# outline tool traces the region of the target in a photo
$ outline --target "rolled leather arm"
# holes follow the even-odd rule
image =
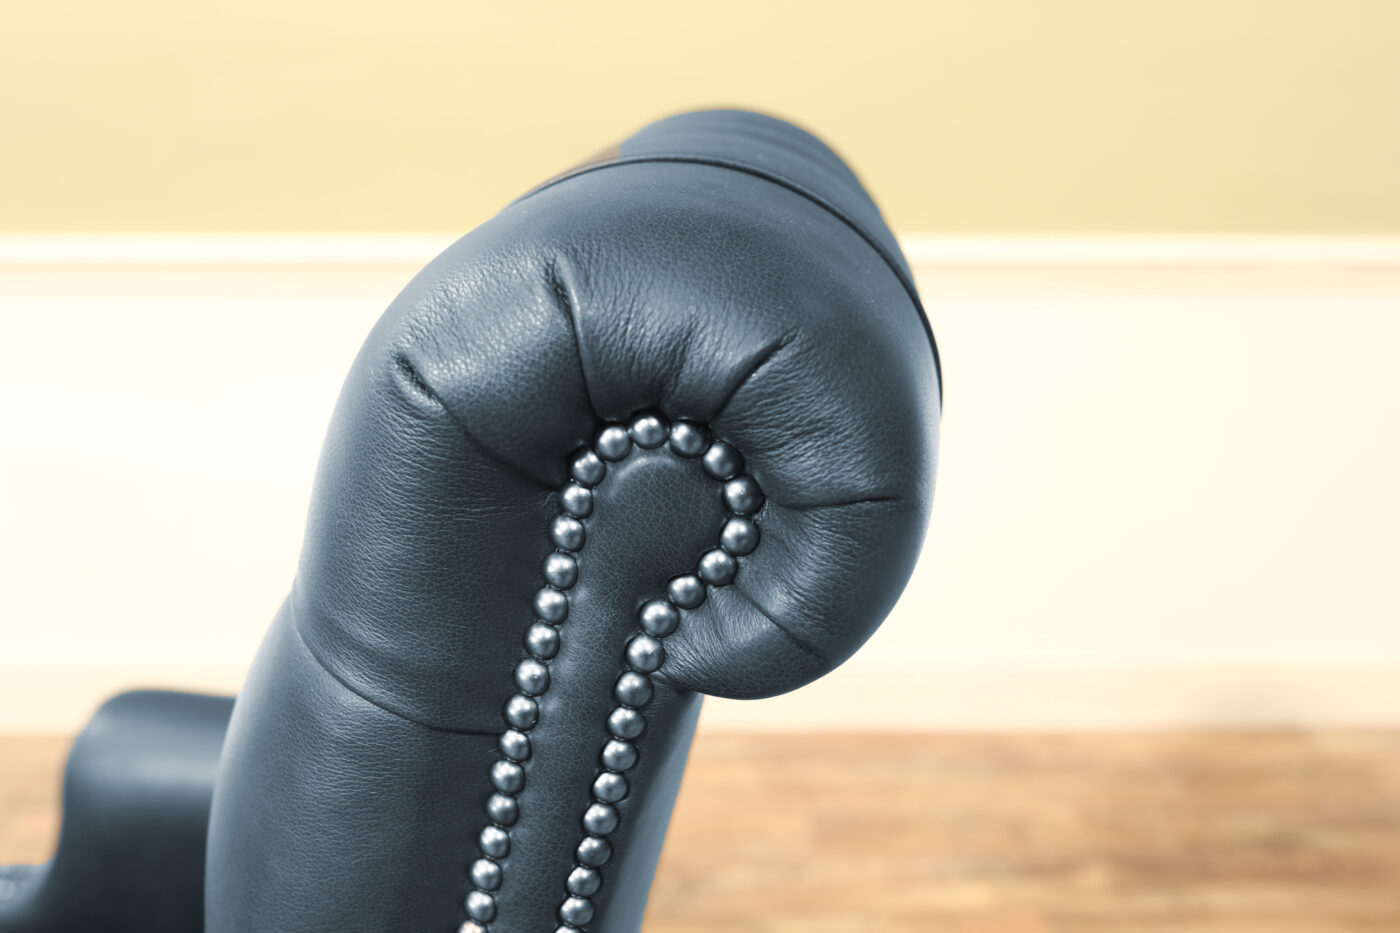
[[[207,818],[224,732],[233,705],[231,698],[156,691],[130,691],[105,702],[74,742],[64,771],[62,823],[56,853],[45,865],[0,867],[0,933],[80,933],[99,929],[108,933],[194,933],[201,929]]]
[[[891,608],[913,568],[931,504],[940,395],[934,345],[900,252],[854,175],[818,140],[780,121],[744,112],[686,114],[648,127],[609,156],[540,187],[449,248],[411,282],[376,326],[351,369],[324,446],[298,575],[236,703],[212,809],[206,891],[208,933],[275,931],[637,930],[703,694],[755,699],[792,690],[833,669],[861,645]]]

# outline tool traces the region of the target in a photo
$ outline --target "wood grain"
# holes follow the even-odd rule
[[[1400,733],[1324,733],[992,735],[703,735],[697,742],[654,890],[646,926],[648,933],[1178,933],[1391,933],[1400,930]],[[66,742],[58,738],[0,738],[0,864],[45,858],[57,824],[57,781]]]

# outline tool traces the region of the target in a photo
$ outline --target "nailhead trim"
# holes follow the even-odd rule
[[[701,556],[696,572],[673,578],[665,596],[645,602],[638,613],[638,632],[628,642],[623,653],[623,671],[613,687],[617,705],[606,720],[609,736],[599,754],[600,767],[591,786],[593,801],[585,810],[581,821],[584,835],[576,851],[576,863],[565,884],[567,893],[558,910],[560,924],[555,933],[574,933],[585,930],[594,915],[593,896],[603,887],[602,869],[614,852],[607,838],[621,821],[616,807],[631,791],[626,776],[639,759],[635,741],[645,729],[644,708],[653,694],[651,678],[665,663],[663,640],[679,627],[683,611],[698,608],[707,596],[707,587],[732,584],[738,571],[737,557],[751,554],[758,544],[759,528],[749,517],[761,508],[764,497],[755,479],[741,474],[745,464],[738,450],[722,441],[709,443],[700,428],[683,422],[674,426],[666,438],[664,424],[648,426],[650,446],[657,446],[669,439],[671,451],[687,459],[699,456],[706,474],[723,485],[722,496],[730,514],[720,535],[719,546]],[[640,445],[638,421],[634,421],[630,432]],[[603,457],[616,451],[598,451]]]
[[[477,840],[482,854],[467,872],[473,886],[464,903],[468,918],[458,933],[486,933],[497,912],[494,892],[501,888],[504,873],[500,861],[510,854],[510,828],[520,818],[517,796],[526,784],[525,764],[531,753],[530,731],[539,720],[538,698],[551,686],[548,663],[559,651],[558,626],[566,621],[570,607],[566,593],[578,580],[577,554],[587,543],[584,522],[594,510],[592,489],[605,479],[608,463],[624,460],[634,448],[655,449],[665,445],[678,457],[699,459],[706,475],[722,484],[722,499],[730,513],[716,547],[701,555],[696,571],[673,578],[665,596],[646,601],[638,613],[638,631],[623,650],[623,671],[612,688],[617,704],[606,721],[609,737],[602,748],[591,792],[593,799],[580,819],[584,834],[574,853],[576,864],[568,876],[556,933],[579,933],[594,917],[592,898],[603,886],[602,868],[613,856],[609,837],[621,822],[616,806],[631,791],[625,774],[638,762],[637,739],[646,727],[641,711],[654,694],[651,678],[666,662],[662,641],[677,629],[683,612],[702,605],[710,588],[732,584],[739,568],[737,558],[752,553],[759,543],[759,527],[750,517],[762,507],[764,497],[755,479],[743,474],[744,459],[737,449],[722,441],[710,441],[704,429],[687,421],[670,425],[658,415],[646,413],[634,417],[628,426],[610,425],[600,430],[593,445],[571,460],[570,480],[559,494],[563,513],[551,522],[549,536],[557,549],[547,557],[542,571],[546,584],[534,597],[535,618],[524,638],[528,656],[518,664],[513,678],[519,691],[502,710],[506,726],[498,740],[502,758],[491,767],[490,779],[494,792],[485,807],[491,822]]]

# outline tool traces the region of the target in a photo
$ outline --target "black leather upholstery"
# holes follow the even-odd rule
[[[56,854],[47,865],[0,868],[0,931],[7,933],[195,933],[201,924],[207,816],[224,732],[233,704],[232,699],[153,691],[124,693],[104,704],[74,743],[64,777],[62,829]]]
[[[739,111],[680,115],[643,130],[611,157],[545,183],[448,249],[411,282],[373,330],[349,373],[325,443],[297,577],[240,693],[229,728],[209,822],[206,931],[457,931],[483,826],[506,704],[527,628],[572,459],[606,427],[648,412],[695,424],[737,449],[767,498],[754,518],[762,537],[729,586],[714,586],[668,638],[627,785],[588,931],[637,931],[703,694],[753,699],[793,690],[833,669],[861,645],[893,606],[913,567],[931,507],[941,389],[932,338],[898,246],[852,173],[817,139],[778,120]],[[498,889],[490,931],[554,930],[578,844],[628,638],[637,632],[638,610],[714,546],[728,515],[714,478],[663,446],[612,463],[598,487],[543,696]]]

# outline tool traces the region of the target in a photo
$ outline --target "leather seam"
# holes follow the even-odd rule
[[[304,636],[297,621],[294,608],[292,611],[291,628],[316,665],[337,683],[356,697],[402,721],[432,732],[457,735],[490,736],[497,734],[495,730],[480,730],[460,729],[438,726],[420,721],[393,709],[356,688],[331,667],[326,662]]]

